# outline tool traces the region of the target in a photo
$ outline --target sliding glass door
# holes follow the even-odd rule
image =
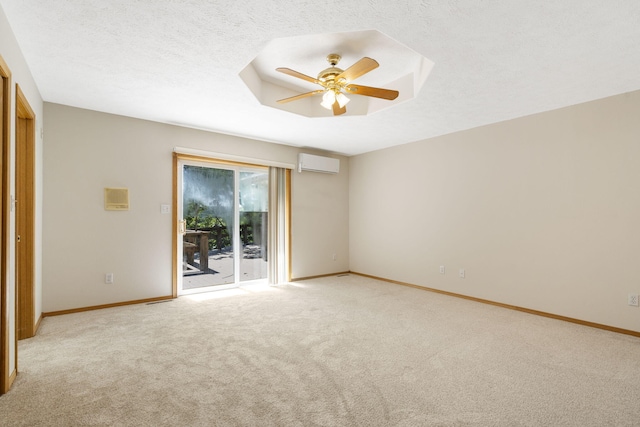
[[[182,267],[178,280],[178,294],[186,294],[236,286],[249,281],[266,281],[267,275],[269,176],[267,168],[205,163],[183,160],[178,163],[178,187],[180,194],[178,201],[179,232],[181,236],[178,246],[178,265]]]

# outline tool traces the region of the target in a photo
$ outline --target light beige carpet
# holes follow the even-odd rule
[[[149,305],[140,305],[45,318],[37,337],[19,343],[20,373],[11,391],[0,398],[1,426],[583,426],[640,426],[640,339],[351,275],[344,277],[330,277],[269,288],[249,288]]]

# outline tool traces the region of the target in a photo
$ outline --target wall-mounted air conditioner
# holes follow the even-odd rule
[[[336,174],[339,172],[340,160],[338,159],[314,155],[302,153],[300,153],[298,160],[298,172],[307,171]]]

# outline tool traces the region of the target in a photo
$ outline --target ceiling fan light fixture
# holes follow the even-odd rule
[[[331,110],[335,102],[338,102],[339,107],[342,108],[351,100],[341,92],[332,89],[328,89],[324,94],[322,99],[321,106],[327,109]]]
[[[336,100],[341,108],[343,108],[350,100],[349,98],[345,96],[342,92],[338,92],[336,96]]]
[[[335,103],[336,99],[336,95],[334,91],[332,90],[327,90],[323,96],[323,101],[321,102],[321,106],[327,109],[331,110],[334,103]]]

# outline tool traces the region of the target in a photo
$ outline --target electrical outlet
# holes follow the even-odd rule
[[[445,274],[445,266],[440,266],[439,269],[440,274]]]
[[[465,269],[461,268],[459,271],[459,277],[461,278],[465,278]]]
[[[639,306],[639,303],[638,294],[629,294],[628,297],[628,305],[631,306]]]
[[[105,284],[113,284],[114,280],[114,276],[113,273],[106,273],[105,276]]]
[[[332,256],[332,260],[335,261],[337,260],[337,256],[336,253],[333,253]]]

